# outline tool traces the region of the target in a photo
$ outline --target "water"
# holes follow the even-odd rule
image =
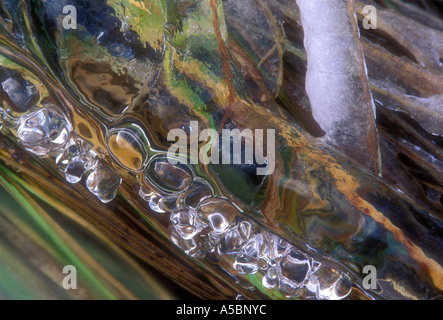
[[[36,21],[49,30],[46,36],[19,24],[26,43],[8,37],[0,47],[5,66],[0,71],[0,81],[4,96],[0,109],[2,132],[31,155],[55,171],[51,173],[89,191],[92,201],[109,205],[134,207],[146,224],[164,237],[191,259],[224,279],[232,279],[225,286],[238,286],[261,297],[296,299],[346,299],[361,282],[359,271],[364,264],[378,263],[385,279],[391,275],[383,267],[383,262],[402,262],[422,278],[409,286],[414,293],[428,275],[404,250],[393,250],[410,242],[391,236],[393,227],[382,223],[383,210],[377,211],[384,197],[397,199],[388,187],[333,150],[302,132],[289,116],[281,116],[264,92],[244,79],[242,72],[232,60],[231,76],[217,44],[226,38],[227,26],[222,22],[218,29],[213,26],[213,13],[205,0],[182,8],[180,2],[169,4],[167,11],[155,2],[149,2],[149,12],[132,6],[138,15],[122,17],[121,7],[110,1],[93,3],[80,20],[78,30],[64,30],[57,22],[60,5],[36,1]],[[181,163],[172,164],[166,153],[169,143],[165,138],[171,129],[188,129],[189,122],[197,118],[201,128],[218,128],[223,122],[228,127],[277,128],[279,141],[276,173],[271,177],[258,177],[253,163],[222,166],[190,165],[190,158],[180,159]],[[278,57],[274,51],[259,69],[266,74],[266,82],[276,94],[279,84]],[[15,17],[29,16],[29,12],[22,12],[6,1]],[[73,1],[79,10],[86,10],[84,1]],[[385,287],[389,297],[398,294],[392,287]],[[396,211],[387,206],[387,216]],[[32,43],[29,36],[35,36],[37,43]],[[198,147],[208,148],[205,140]],[[263,39],[270,51],[269,39]],[[362,212],[376,213],[369,217]],[[408,203],[401,197],[398,203]],[[366,248],[375,251],[368,254]]]
[[[18,120],[17,141],[29,152],[40,157],[50,156],[64,175],[67,182],[73,184],[80,183],[86,174],[85,186],[100,202],[109,203],[117,194],[122,180],[119,171],[141,172],[145,186],[140,188],[140,194],[154,212],[169,215],[169,231],[172,242],[193,258],[205,259],[206,253],[228,258],[233,267],[240,275],[259,274],[266,288],[277,287],[288,296],[296,296],[296,289],[316,287],[312,292],[318,298],[345,298],[349,291],[336,295],[334,289],[338,279],[324,279],[317,274],[311,279],[311,261],[304,254],[281,238],[266,231],[225,198],[216,197],[209,181],[203,176],[196,176],[194,168],[185,163],[172,165],[165,154],[153,148],[154,141],[150,141],[150,132],[145,125],[139,125],[127,104],[128,94],[133,89],[126,85],[116,86],[110,83],[120,81],[117,74],[102,62],[95,64],[91,62],[86,63],[77,60],[77,68],[71,70],[74,80],[83,82],[77,87],[86,99],[79,99],[87,105],[94,104],[98,106],[93,113],[100,131],[88,130],[92,137],[84,139],[85,134],[74,130],[79,127],[78,118],[85,118],[77,108],[69,109],[70,115],[55,103],[30,105],[38,101],[35,86],[21,81],[25,86],[19,86],[19,80],[9,78],[2,82],[3,89],[10,97],[10,101],[21,114]],[[124,67],[134,56],[130,47],[122,51],[122,46],[114,42],[109,44],[110,58],[121,57]],[[114,124],[117,113],[115,107],[107,108],[111,104],[119,106],[121,115],[118,123]],[[87,92],[99,83],[87,81],[102,81],[103,85],[92,94]],[[111,160],[101,157],[99,149],[108,150]],[[84,78],[87,72],[96,74],[88,80]],[[10,125],[12,135],[15,128]],[[100,136],[105,137],[102,144]],[[78,38],[79,44],[84,39]],[[141,188],[148,188],[144,193]]]

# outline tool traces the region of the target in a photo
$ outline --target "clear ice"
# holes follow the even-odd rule
[[[112,201],[115,197],[118,191],[118,189],[121,183],[121,178],[116,174],[109,168],[102,165],[97,165],[89,175],[86,182],[86,185],[90,192],[97,196],[99,200],[105,203]]]
[[[45,156],[51,153],[58,152],[63,149],[63,148],[68,141],[71,130],[70,124],[64,115],[56,109],[56,107],[49,106],[38,110],[21,120],[17,133],[18,136],[24,148],[35,155],[41,156]]]

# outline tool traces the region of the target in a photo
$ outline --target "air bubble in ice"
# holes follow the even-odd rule
[[[170,219],[178,235],[182,238],[187,240],[192,238],[203,229],[206,225],[201,222],[198,217],[196,212],[188,211],[179,211],[170,215]]]
[[[257,234],[250,239],[241,249],[235,258],[234,267],[240,274],[252,274],[256,273],[259,269],[259,262],[260,258],[267,254],[267,250],[266,245],[263,234]]]
[[[90,149],[86,143],[81,139],[75,139],[71,137],[65,146],[64,151],[56,156],[55,161],[61,171],[66,172],[67,168],[69,164],[74,158],[78,158],[77,161],[81,160],[85,163],[85,167],[90,165],[87,160]]]
[[[160,202],[164,199],[161,197],[155,192],[151,189],[146,188],[143,186],[139,188],[139,194],[142,199],[148,202],[149,208],[155,212],[161,213],[165,213],[166,212],[163,208],[163,204]]]
[[[218,245],[218,249],[220,254],[237,254],[243,245],[250,239],[252,227],[250,222],[246,221],[241,221],[235,226],[228,229],[221,237]]]
[[[226,230],[230,225],[229,221],[226,218],[223,214],[224,213],[217,212],[213,212],[215,213],[210,214],[207,216],[209,220],[211,228],[216,232],[221,233],[225,232]]]
[[[272,267],[268,269],[266,273],[262,279],[262,283],[265,288],[270,289],[274,288],[278,283],[278,271],[276,267]]]
[[[327,266],[322,266],[313,274],[311,278],[307,288],[315,293],[317,299],[338,300],[342,299],[349,295],[351,291],[352,287],[352,283],[350,277],[345,273],[341,272],[333,267]]]
[[[235,226],[227,231],[223,236],[220,241],[218,248],[220,254],[234,254],[238,253],[247,238],[245,239],[242,235],[240,231],[238,226]]]
[[[143,186],[142,185],[139,189],[139,195],[143,200],[148,201],[154,193],[151,189],[148,189]]]
[[[246,255],[240,252],[237,256],[233,266],[240,274],[255,274],[258,270],[257,260]]]
[[[311,269],[310,260],[304,255],[293,247],[290,252],[281,259],[280,264],[281,272],[282,276],[291,281],[299,285],[307,278]]]
[[[245,239],[249,239],[251,236],[252,229],[252,225],[250,222],[246,221],[241,221],[239,224],[239,230],[241,234],[241,236]]]
[[[187,254],[191,257],[196,258],[204,256],[202,251],[199,247],[195,239],[195,238],[188,239],[184,239],[179,235],[178,234],[173,226],[171,226],[167,229],[169,230],[171,239],[173,243],[181,249]]]
[[[277,258],[279,258],[285,255],[288,251],[292,249],[292,246],[285,240],[281,238],[277,237],[275,242],[274,243],[274,256]]]
[[[32,128],[24,127],[19,127],[18,135],[25,149],[37,155],[47,155],[49,152],[50,146],[49,142],[46,137],[46,133],[43,128],[39,127],[30,127]]]
[[[301,286],[309,275],[311,270],[310,261],[308,258],[294,248],[292,248],[287,255],[282,258],[280,262],[280,270],[279,287],[287,293],[292,294],[295,290]]]
[[[191,187],[188,189],[190,189],[187,194],[186,194],[184,199],[184,203],[187,207],[191,209],[196,210],[200,203],[204,200],[212,196],[213,194],[212,188],[206,183],[202,182],[198,180],[194,180]]]
[[[66,144],[69,139],[69,135],[71,130],[70,125],[64,115],[53,107],[48,107],[39,110],[21,120],[17,133],[20,140],[26,150],[40,156],[46,155],[51,152],[60,151]]]
[[[46,116],[44,110],[40,110],[33,114],[28,117],[21,123],[17,132],[18,136],[22,143],[25,149],[37,155],[45,155],[49,153],[50,143],[47,135],[46,126]]]
[[[111,201],[116,195],[121,182],[121,178],[114,173],[111,169],[103,165],[99,165],[94,168],[93,172],[89,174],[88,179],[87,177],[86,185],[90,192],[97,196],[101,202],[106,203]]]
[[[69,124],[67,120],[63,114],[54,108],[44,108],[47,112],[47,130],[49,139],[51,143],[51,150],[57,151],[64,147],[68,141],[71,129]]]
[[[160,208],[166,212],[174,212],[179,210],[182,209],[182,206],[180,202],[180,198],[176,196],[166,196],[168,197],[163,197],[159,200],[159,204]]]
[[[15,109],[19,112],[23,113],[29,111],[34,104],[38,101],[38,92],[33,84],[26,80],[22,78],[17,80],[16,77],[9,77],[1,83],[2,88],[8,97],[10,102],[13,104]]]
[[[208,220],[211,227],[214,231],[220,233],[224,233],[231,225],[236,217],[240,216],[239,210],[227,200],[219,198],[210,198],[203,201],[199,208],[199,212]]]
[[[65,150],[56,157],[55,161],[61,171],[65,172],[67,167],[69,163],[75,156],[79,156],[81,154],[81,150],[78,144],[71,138],[68,142],[65,148]]]
[[[133,125],[111,130],[107,138],[107,143],[110,153],[120,165],[130,170],[138,171],[143,168],[148,157],[147,149],[149,148],[149,143],[142,130],[142,129],[134,125]]]
[[[59,169],[63,172],[65,172],[70,160],[66,152],[62,152],[64,153],[60,153],[56,158],[55,161]]]
[[[82,177],[86,170],[86,162],[81,159],[81,157],[74,157],[67,165],[65,172],[65,177],[68,182],[74,184],[79,182],[82,178]]]
[[[155,212],[161,213],[165,213],[166,211],[162,209],[161,203],[162,197],[160,197],[157,193],[156,195],[155,193],[151,195],[148,200],[148,204],[151,210],[152,210]]]
[[[147,180],[152,183],[154,187],[157,187],[160,191],[168,193],[176,193],[184,191],[190,186],[193,178],[193,173],[191,168],[186,164],[176,163],[178,164],[169,164],[167,156],[159,156],[150,160],[147,167],[146,174]]]

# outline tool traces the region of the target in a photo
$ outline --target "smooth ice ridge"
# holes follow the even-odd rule
[[[161,167],[160,173],[167,178],[168,184],[163,188],[159,187],[158,171],[152,170],[145,171],[145,180],[150,188],[141,187],[139,191],[140,196],[149,203],[150,210],[162,214],[169,214],[170,222],[168,229],[172,242],[193,258],[198,258],[217,263],[223,259],[231,265],[232,270],[226,269],[224,262],[224,269],[234,276],[253,275],[260,277],[264,287],[270,290],[278,290],[288,298],[311,298],[337,300],[345,298],[351,293],[352,285],[350,276],[329,262],[320,262],[282,238],[266,230],[246,215],[227,199],[215,196],[212,188],[205,180],[195,176],[190,168],[181,164],[175,165],[169,164]],[[182,188],[170,188],[171,185],[179,186],[183,177],[195,177]],[[147,168],[152,167],[164,159],[161,155],[150,159]]]
[[[244,275],[254,275],[260,278],[264,287],[270,290],[278,290],[288,298],[343,299],[351,293],[352,284],[349,275],[328,263],[320,262],[280,237],[264,229],[228,200],[214,195],[214,191],[209,183],[195,174],[193,167],[185,163],[171,164],[166,153],[159,153],[148,160],[144,171],[145,181],[149,188],[140,187],[139,193],[142,198],[147,201],[151,210],[163,214],[169,214],[170,224],[168,228],[172,242],[193,258],[205,259],[213,263],[220,263],[222,259],[225,270],[241,283],[245,281]],[[110,202],[115,198],[122,180],[111,167],[104,165],[99,159],[96,151],[73,131],[70,121],[56,105],[48,105],[24,114],[17,121],[17,136],[22,146],[29,152],[37,156],[45,157],[50,156],[69,183],[76,184],[84,179],[86,187],[103,203]],[[117,141],[124,146],[130,139],[124,135],[125,140]],[[132,142],[131,146],[138,150],[140,146]],[[225,269],[226,262],[230,263],[231,269]]]

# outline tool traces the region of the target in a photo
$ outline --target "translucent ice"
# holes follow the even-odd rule
[[[167,212],[175,212],[181,209],[183,209],[183,206],[181,205],[180,198],[176,196],[166,196],[168,197],[164,197],[159,200],[159,205],[161,208],[163,210]]]
[[[262,279],[262,283],[265,288],[270,289],[274,288],[278,283],[278,273],[277,269],[278,268],[272,267],[268,269],[266,273]]]
[[[443,55],[443,32],[435,28],[431,28],[415,20],[403,15],[397,14],[396,10],[388,10],[379,7],[377,10],[377,28],[391,37],[410,52],[412,53],[418,63],[430,69],[435,69],[440,71],[442,66],[441,58]],[[363,3],[356,2],[356,8],[360,14],[363,13],[364,5]],[[409,1],[401,1],[401,7],[407,6]]]
[[[165,213],[166,212],[163,208],[162,202],[163,198],[157,194],[156,193],[152,193],[147,199],[145,198],[148,202],[148,204],[151,210],[152,210],[155,212],[161,213]]]
[[[336,269],[332,267],[328,266],[322,266],[315,272],[313,274],[308,285],[308,289],[316,294],[317,299],[339,300],[345,298],[351,291],[352,285],[351,280],[347,274],[343,273]]]
[[[170,164],[166,156],[158,156],[150,160],[147,166],[146,175],[147,180],[149,181],[162,192],[173,193],[181,192],[187,189],[190,185],[193,178],[193,174],[192,170],[188,165],[179,163],[175,164]]]
[[[231,225],[236,217],[240,215],[239,210],[227,200],[219,198],[210,198],[203,201],[199,207],[199,211],[209,222],[210,227],[217,233],[224,233]]]
[[[122,166],[128,169],[137,171],[142,169],[148,157],[147,149],[149,148],[149,143],[142,130],[137,126],[133,125],[131,126],[127,126],[111,130],[108,136],[107,141],[108,147],[111,154]]]
[[[69,135],[71,130],[70,124],[64,115],[54,107],[46,107],[35,112],[21,120],[17,133],[25,149],[37,155],[42,156],[46,155],[52,152],[58,152],[64,147],[69,139]]]
[[[17,74],[8,78],[4,80],[1,84],[3,90],[6,94],[9,100],[13,105],[14,110],[18,112],[25,112],[30,110],[38,100],[38,92],[33,84],[27,81]]]
[[[306,76],[306,91],[309,97],[314,118],[325,132],[329,142],[349,156],[362,164],[367,168],[375,172],[379,170],[379,155],[378,136],[375,125],[375,107],[369,86],[366,67],[355,14],[353,1],[331,0],[296,0],[301,12],[304,35],[304,45],[306,49],[308,64],[308,68]]]
[[[168,229],[170,233],[171,239],[175,245],[182,249],[185,253],[192,257],[202,257],[203,253],[196,241],[195,238],[187,239],[182,238],[176,231],[174,227],[170,226]]]
[[[202,180],[195,179],[192,184],[185,196],[184,200],[184,204],[188,207],[195,210],[199,205],[202,201],[212,196],[213,192],[212,188],[205,182],[201,181]]]
[[[74,157],[67,165],[65,172],[65,176],[67,181],[74,184],[79,182],[85,172],[87,164],[81,157]]]
[[[234,267],[240,274],[254,274],[260,269],[263,258],[265,256],[268,254],[268,248],[264,238],[263,234],[257,234],[250,239],[242,248],[235,258]]]
[[[65,148],[62,153],[59,154],[56,158],[56,163],[61,171],[65,172],[68,165],[71,160],[75,157],[86,154],[85,146],[84,146],[82,141],[71,138],[66,145]]]
[[[250,237],[251,233],[251,226],[249,222],[241,222],[240,224],[233,227],[224,233],[219,242],[218,249],[220,254],[237,254],[242,247]]]
[[[107,167],[102,165],[98,165],[88,177],[86,183],[86,185],[90,192],[96,196],[104,203],[110,202],[116,195],[121,182],[121,178],[114,173],[111,169]]]
[[[406,96],[408,103],[404,103],[405,111],[415,119],[429,132],[434,134],[443,136],[443,95],[435,95],[430,97],[424,98],[412,96]]]
[[[170,219],[177,233],[181,238],[186,239],[191,239],[206,226],[198,217],[196,212],[190,211],[181,211],[170,214]]]
[[[309,275],[311,268],[309,259],[304,255],[300,252],[293,248],[289,253],[282,258],[280,262],[281,275],[280,282],[297,287],[303,284],[305,280]]]

